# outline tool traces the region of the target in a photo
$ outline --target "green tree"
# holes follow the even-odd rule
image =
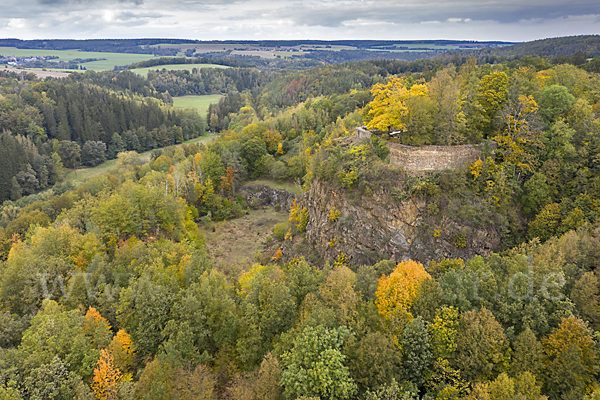
[[[209,178],[214,182],[221,182],[221,177],[225,175],[226,171],[225,167],[223,165],[221,158],[217,153],[210,151],[206,151],[201,154],[198,163],[204,176],[204,179]]]
[[[58,153],[63,163],[66,168],[75,168],[80,165],[81,159],[81,148],[76,142],[72,142],[67,140],[64,140],[59,143],[58,149]]]
[[[507,375],[507,374],[503,372],[493,381],[489,384],[490,400],[507,400],[515,398],[515,387],[514,380]]]
[[[451,358],[456,348],[456,342],[459,324],[459,315],[458,310],[452,307],[442,307],[436,311],[435,317],[432,323],[428,325],[432,346],[432,350],[435,357],[440,358]]]
[[[559,326],[553,333],[543,340],[543,344],[547,358],[546,363],[546,373],[545,386],[551,399],[563,398],[568,399],[582,398],[585,390],[592,384],[595,371],[598,367],[598,359],[596,351],[597,344],[591,332],[584,321],[572,316],[567,318],[563,318]]]
[[[269,344],[280,334],[286,331],[292,326],[296,304],[285,281],[285,274],[276,266],[266,268],[256,264],[250,272],[244,275],[240,279],[244,293],[242,306],[244,313],[242,335],[237,344],[240,359],[250,366],[258,365],[269,350]]]
[[[267,153],[267,149],[265,144],[263,140],[256,138],[254,138],[247,141],[242,145],[242,149],[241,154],[243,158],[247,164],[247,169],[252,178],[255,179],[259,177],[262,174],[263,158]]]
[[[0,385],[0,399],[5,400],[23,400],[18,390],[14,387],[16,384],[16,382],[12,381],[5,384]]]
[[[461,97],[461,86],[464,78],[456,73],[456,69],[454,65],[450,64],[445,68],[437,72],[435,76],[428,85],[430,96],[434,106],[436,142],[446,145],[463,143],[466,126],[466,115],[463,109],[463,105],[464,101]]]
[[[583,318],[591,323],[596,331],[600,325],[600,283],[596,275],[592,270],[584,274],[580,279],[575,282],[570,297]]]
[[[535,97],[540,108],[540,112],[546,122],[550,123],[555,121],[566,113],[572,108],[576,101],[575,97],[573,96],[565,86],[556,84],[544,87],[535,94]]]
[[[102,163],[106,160],[106,144],[100,141],[86,141],[83,146],[81,157],[81,161],[83,165],[94,167]]]
[[[40,365],[40,366],[32,371],[25,379],[25,385],[30,398],[51,399],[59,396],[61,384],[67,379],[68,373],[67,367],[61,359],[56,355],[49,363]]]
[[[173,295],[169,288],[151,281],[145,276],[132,282],[128,288],[124,289],[120,297],[117,318],[119,325],[127,329],[138,349],[138,355],[142,359],[150,355],[155,355],[163,338],[163,330],[169,319],[170,311],[173,301]]]
[[[403,334],[402,345],[404,360],[403,364],[406,377],[419,388],[423,385],[424,379],[424,375],[429,368],[433,360],[433,355],[430,348],[429,333],[425,322],[419,316],[407,324]]]
[[[564,120],[560,119],[551,124],[549,129],[546,133],[544,140],[546,157],[548,159],[554,159],[562,163],[565,162],[572,162],[578,155],[573,142],[574,137],[576,132]]]
[[[457,344],[455,364],[462,372],[463,376],[469,381],[484,380],[491,378],[494,374],[502,371],[506,364],[508,353],[508,340],[501,326],[489,310],[483,308],[479,311],[471,311],[461,314],[457,338]]]
[[[399,380],[401,376],[402,357],[400,352],[389,337],[378,331],[367,333],[358,340],[354,336],[350,337],[345,345],[345,352],[348,357],[348,365],[351,377],[357,384],[361,392],[368,390],[374,390],[394,380]]]
[[[526,213],[534,215],[538,212],[540,208],[551,202],[551,189],[544,174],[540,172],[536,172],[523,184],[524,193],[520,200],[524,210]]]
[[[540,378],[543,365],[543,350],[542,346],[531,329],[528,328],[518,335],[513,345],[513,352],[510,370],[513,376],[517,376],[527,371]]]
[[[57,357],[70,365],[69,369],[84,378],[90,378],[99,352],[84,335],[83,327],[85,319],[77,310],[69,311],[64,311],[62,307],[52,300],[45,300],[40,311],[31,321],[31,325],[24,333],[19,349],[25,357],[24,370],[39,368],[43,365],[53,365],[53,360]]]
[[[325,399],[349,399],[355,394],[357,389],[344,363],[346,358],[341,351],[341,346],[351,333],[344,327],[329,329],[319,325],[316,328],[310,327],[305,328],[302,333],[294,342],[293,348],[282,356],[284,367],[281,378],[281,382],[284,387],[285,396],[291,397],[310,396]]]

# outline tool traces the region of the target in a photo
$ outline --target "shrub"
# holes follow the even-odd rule
[[[277,224],[276,224],[273,230],[274,235],[277,240],[282,241],[284,240],[288,227],[287,223],[279,223]]]

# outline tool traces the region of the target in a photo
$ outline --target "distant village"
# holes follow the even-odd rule
[[[44,62],[53,59],[57,59],[57,56],[29,56],[25,57],[9,56],[4,56],[0,55],[0,65],[21,66],[28,63],[37,62]]]
[[[6,56],[0,55],[0,65],[23,68],[47,68],[60,69],[83,70],[87,70],[82,64],[89,62],[105,60],[105,58],[78,58],[66,61],[59,60],[59,56]]]

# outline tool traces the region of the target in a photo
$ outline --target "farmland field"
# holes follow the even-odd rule
[[[192,71],[193,68],[199,68],[197,69],[206,68],[220,68],[222,69],[231,67],[221,65],[213,64],[170,64],[168,65],[162,65],[150,67],[133,69],[132,71],[139,75],[147,77],[148,71],[153,70],[162,70],[163,68],[169,70],[185,70]]]
[[[191,95],[187,96],[173,97],[174,106],[180,108],[192,108],[197,109],[200,115],[204,118],[208,112],[208,108],[210,104],[216,104],[222,96],[218,94],[216,95]]]
[[[83,59],[90,58],[107,59],[105,60],[89,62],[81,64],[87,69],[96,71],[111,70],[116,66],[123,66],[153,58],[155,57],[150,54],[109,53],[107,52],[84,52],[76,50],[49,50],[27,49],[19,49],[11,47],[0,47],[0,55],[7,56],[27,57],[28,56],[59,56],[55,61],[68,61],[79,58]]]
[[[52,77],[56,78],[60,78],[67,77],[70,73],[75,72],[82,72],[77,70],[57,70],[59,69],[54,70],[50,69],[46,70],[38,69],[25,69],[7,68],[10,70],[19,73],[25,72],[26,73],[33,73],[40,78]]]

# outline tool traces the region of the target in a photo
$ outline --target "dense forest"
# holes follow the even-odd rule
[[[0,81],[1,169],[0,253],[0,399],[463,399],[600,399],[600,281],[594,270],[600,261],[600,75],[576,65],[531,56],[495,64],[457,57],[409,62],[386,60],[364,61],[290,71],[270,71],[247,68],[150,72],[147,80],[128,71],[75,74],[62,80],[4,73]],[[386,254],[367,254],[370,264],[342,250],[345,237],[327,237],[326,252],[318,252],[310,238],[320,223],[350,235],[362,229],[352,218],[365,198],[389,208],[421,205],[417,240],[460,256],[436,258],[417,253],[392,259]],[[291,205],[287,222],[275,225],[251,263],[217,264],[207,248],[207,236],[218,221],[242,218],[257,207],[237,191],[245,182],[259,179],[297,184],[303,191]],[[412,174],[390,164],[388,142],[410,145],[478,144],[482,158],[459,169]],[[202,116],[170,107],[171,95],[217,93],[225,95]],[[64,181],[65,169],[102,163],[107,158],[117,158],[114,167],[76,186]],[[478,252],[470,245],[483,227],[499,238],[495,251]],[[204,133],[205,126],[219,135],[203,144],[182,142]],[[379,131],[368,140],[352,137],[358,125]],[[318,208],[334,194],[351,206]],[[153,149],[148,160],[138,154]],[[320,200],[314,187],[325,188]]]
[[[589,71],[600,72],[600,35],[580,35],[582,36],[563,37],[544,39],[528,42],[520,43],[509,46],[471,50],[464,50],[459,52],[451,51],[440,57],[475,57],[487,63],[496,63],[509,61],[517,59],[537,57],[548,59],[554,64],[570,64],[583,67]]]
[[[108,88],[97,86],[101,81],[94,72],[85,84],[77,79],[36,81],[34,74],[26,75],[0,71],[0,121],[1,138],[3,145],[0,149],[0,200],[18,200],[23,194],[28,195],[47,188],[56,182],[56,176],[64,168],[74,168],[80,165],[96,166],[107,159],[115,159],[118,153],[127,150],[144,151],[175,144],[204,134],[204,120],[193,110],[176,110],[160,99],[134,94],[148,88],[140,84],[133,92],[113,91],[110,87],[119,86],[119,79],[109,79]],[[128,83],[136,80],[131,74],[123,80]]]

